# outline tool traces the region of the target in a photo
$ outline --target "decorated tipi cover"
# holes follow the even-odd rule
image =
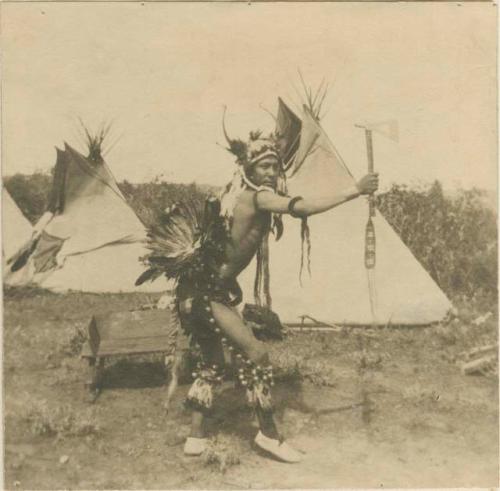
[[[376,237],[376,266],[373,271],[375,288],[371,292],[368,286],[368,274],[365,268],[365,228],[368,216],[367,198],[360,197],[323,213],[309,217],[311,252],[311,276],[307,271],[307,260],[300,279],[301,261],[305,253],[300,238],[301,225],[300,220],[284,216],[284,235],[277,243],[270,237],[270,272],[272,308],[280,317],[283,323],[290,325],[308,324],[383,325],[425,325],[442,319],[451,307],[449,300],[381,215],[377,213],[373,220]],[[292,168],[293,176],[288,182],[290,196],[330,195],[337,190],[353,186],[354,180],[338,153],[313,115],[305,107],[303,117],[300,144]],[[253,303],[253,287],[254,269],[252,265],[239,277],[247,303]]]

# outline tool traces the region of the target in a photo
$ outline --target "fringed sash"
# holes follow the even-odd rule
[[[254,286],[254,297],[256,305],[272,309],[272,300],[270,292],[270,279],[269,256],[269,233],[266,233],[263,238],[262,241],[257,250],[256,257],[256,272]]]
[[[302,276],[305,262],[307,261],[307,269],[310,277],[311,275],[311,247],[310,230],[306,216],[301,219],[301,263],[300,267],[299,280],[302,287]]]

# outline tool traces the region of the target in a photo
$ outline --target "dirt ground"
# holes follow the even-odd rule
[[[4,301],[4,449],[5,489],[209,489],[407,487],[496,487],[498,483],[498,379],[493,376],[463,376],[455,361],[461,351],[491,335],[492,324],[480,327],[458,324],[415,329],[347,330],[341,333],[291,333],[285,341],[269,343],[279,377],[274,393],[278,421],[286,439],[304,453],[304,461],[293,466],[273,461],[251,447],[257,427],[242,395],[226,383],[208,424],[212,442],[211,450],[199,459],[182,456],[183,440],[188,432],[189,414],[181,407],[188,385],[180,386],[169,415],[161,408],[165,395],[165,373],[160,357],[119,359],[106,363],[105,389],[93,406],[84,399],[85,364],[79,357],[80,333],[94,312],[131,309],[154,300],[154,296],[141,295],[33,294],[7,295]]]

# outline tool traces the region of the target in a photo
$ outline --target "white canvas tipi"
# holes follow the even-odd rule
[[[311,277],[304,268],[301,285],[299,278],[301,259],[300,220],[284,216],[285,235],[277,242],[270,238],[270,280],[273,309],[287,325],[311,324],[384,325],[389,323],[397,325],[425,325],[442,319],[451,307],[451,303],[390,226],[378,212],[373,219],[376,237],[375,290],[371,299],[364,261],[365,241],[365,228],[368,216],[367,200],[361,197],[320,214],[308,218],[311,234]],[[289,194],[293,196],[329,195],[335,190],[353,186],[355,181],[325,133],[309,111],[304,109],[299,149],[294,164],[302,164],[288,182]],[[246,303],[254,303],[253,294],[254,267],[250,266],[240,277]]]
[[[29,241],[32,235],[33,231],[32,225],[23,214],[7,190],[3,187],[2,192],[2,253],[4,261],[7,260],[19,250],[22,245]]]
[[[57,292],[64,292],[69,290],[95,292],[162,291],[168,289],[167,281],[162,278],[151,284],[135,287],[134,282],[145,269],[138,259],[148,252],[145,246],[146,233],[145,228],[124,198],[105,162],[101,159],[93,160],[82,155],[66,144],[64,152],[58,149],[52,189],[47,210],[35,227],[36,237],[28,261],[20,250],[18,261],[11,261],[11,271],[6,280],[7,284],[18,284],[33,283]]]

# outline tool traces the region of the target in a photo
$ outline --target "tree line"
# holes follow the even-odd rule
[[[389,191],[377,195],[377,208],[395,230],[413,254],[436,282],[451,299],[457,301],[473,301],[488,309],[497,302],[497,220],[495,211],[485,205],[483,192],[476,189],[458,191],[452,196],[447,196],[443,191],[442,185],[437,181],[432,184],[415,187],[394,184]],[[164,209],[193,195],[201,197],[218,190],[205,186],[169,183],[157,178],[148,183],[131,183],[125,180],[118,184],[127,201],[146,226],[153,224]],[[34,224],[45,211],[53,177],[48,173],[37,172],[31,175],[18,174],[4,178],[5,186],[29,221]]]

